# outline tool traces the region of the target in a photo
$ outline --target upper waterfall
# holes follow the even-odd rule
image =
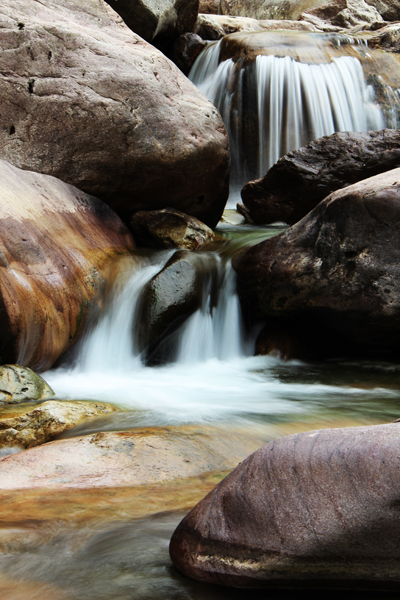
[[[242,49],[230,58],[224,58],[237,47],[220,42],[207,47],[197,60],[190,74],[191,80],[215,105],[221,113],[230,137],[232,161],[232,186],[238,191],[249,180],[262,177],[279,158],[288,152],[296,149],[314,139],[341,131],[365,131],[371,129],[383,129],[387,124],[383,113],[376,101],[373,86],[366,83],[362,65],[352,44],[348,55],[340,56],[340,44],[338,40],[335,49],[324,56],[319,45],[313,61],[307,56],[308,62],[300,62],[301,56],[292,56],[292,47],[288,45],[286,56],[282,56],[282,44],[277,49],[278,55],[261,53],[258,47],[247,56]],[[251,36],[246,35],[246,44]]]

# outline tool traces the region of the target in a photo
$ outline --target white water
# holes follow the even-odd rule
[[[326,406],[340,404],[351,398],[358,400],[391,397],[391,391],[381,389],[365,390],[345,385],[332,385],[315,382],[287,380],[287,374],[296,370],[300,372],[307,367],[298,362],[284,363],[277,358],[251,356],[254,350],[254,339],[246,339],[235,287],[235,275],[230,264],[219,263],[222,282],[217,305],[211,309],[211,287],[206,278],[202,307],[183,324],[170,343],[178,347],[171,351],[172,362],[160,367],[149,367],[145,365],[135,342],[138,303],[143,286],[162,268],[171,253],[160,253],[138,271],[134,269],[124,285],[117,283],[112,298],[100,319],[84,339],[73,367],[47,372],[45,377],[60,398],[103,400],[140,413],[141,424],[156,425],[225,421],[262,420],[277,416],[308,412],[320,404]],[[215,255],[209,255],[210,269],[215,269]]]
[[[385,128],[385,122],[382,111],[376,103],[372,86],[366,84],[361,63],[356,57],[343,56],[322,64],[299,63],[288,56],[282,57],[259,55],[255,61],[247,61],[242,65],[231,58],[219,63],[220,43],[209,46],[199,57],[190,74],[190,78],[201,91],[213,102],[220,112],[229,134],[232,158],[232,167],[233,207],[240,196],[240,189],[250,180],[264,176],[268,170],[281,156],[306,144],[311,140],[340,131],[364,131]],[[252,115],[250,107],[255,105],[257,109]]]

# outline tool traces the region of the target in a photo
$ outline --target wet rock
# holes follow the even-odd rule
[[[216,285],[218,273],[217,268],[217,256],[210,254],[194,253],[182,250],[175,253],[160,272],[152,278],[144,288],[140,301],[140,306],[137,320],[134,324],[134,335],[138,327],[137,337],[140,351],[146,350],[150,357],[162,341],[171,334],[192,314],[202,305],[204,286],[208,284],[212,286]]]
[[[206,42],[198,35],[194,33],[186,33],[181,36],[174,42],[171,57],[173,61],[181,70],[186,75],[188,75],[196,59],[206,45]]]
[[[309,357],[301,342],[301,338],[297,337],[296,334],[289,330],[285,330],[282,328],[275,331],[273,326],[267,325],[260,333],[256,341],[256,346],[255,355],[267,355],[276,357],[283,360],[302,359],[307,359]]]
[[[0,362],[28,366],[40,371],[48,368],[79,338],[85,324],[90,307],[97,304],[97,296],[103,284],[108,261],[118,255],[129,255],[134,247],[132,237],[117,215],[102,202],[55,178],[15,168],[0,160],[0,327],[2,332],[0,342]]]
[[[218,222],[228,196],[229,160],[228,141],[223,123],[216,109],[163,54],[130,30],[106,3],[95,0],[37,1],[7,0],[0,5],[0,22],[3,50],[0,56],[0,157],[19,167],[52,175],[104,201],[125,217],[138,210],[154,210],[172,206],[213,226]]]
[[[190,250],[195,250],[202,246],[215,240],[216,236],[212,230],[197,219],[173,209],[164,209],[159,211],[141,211],[134,214],[131,220],[131,225],[137,244],[141,246],[160,248],[184,248]]]
[[[199,0],[159,0],[155,2],[151,0],[106,0],[109,5],[121,16],[128,27],[147,41],[152,43],[157,46],[162,46],[168,41],[184,33],[192,31],[196,20],[199,8]]]
[[[312,141],[307,145],[284,156],[268,171],[264,178],[250,182],[242,189],[242,199],[256,224],[265,224],[281,221],[291,224],[296,223],[328,195],[334,191],[375,175],[400,166],[400,132],[395,129],[362,133],[337,133]]]
[[[397,589],[400,577],[398,540],[400,533],[400,518],[398,513],[400,481],[399,459],[400,447],[400,424],[323,430],[303,433],[276,440],[257,451],[242,463],[187,515],[176,530],[171,540],[170,551],[173,562],[181,572],[192,578],[225,585],[249,587],[329,587]]]
[[[7,418],[0,416],[0,448],[10,447],[29,448],[40,445],[53,439],[57,436],[84,421],[105,415],[116,410],[116,408],[108,404],[96,402],[77,402],[55,401],[47,401],[32,409],[26,408],[25,413]]]
[[[17,365],[4,365],[0,367],[0,404],[14,404],[24,402],[28,400],[43,400],[54,396],[54,392],[44,379],[33,371],[31,369]]]
[[[139,486],[148,483],[180,479],[214,471],[223,471],[233,468],[238,462],[265,442],[265,436],[254,432],[246,435],[243,431],[228,430],[224,428],[188,426],[184,427],[147,428],[126,432],[98,433],[82,437],[55,441],[0,459],[0,490],[43,488],[78,488]]]
[[[290,322],[307,332],[307,341],[320,352],[328,350],[338,339],[342,354],[353,346],[358,352],[399,352],[400,316],[400,224],[400,168],[365,180],[331,194],[303,219],[283,233],[247,250],[233,262],[238,275],[238,289],[246,313],[258,317],[266,317]]]
[[[316,28],[311,24],[304,21],[276,20],[260,20],[244,17],[221,15],[213,15],[199,14],[195,29],[196,33],[204,40],[217,40],[226,35],[238,32],[272,31],[277,30],[316,31]]]

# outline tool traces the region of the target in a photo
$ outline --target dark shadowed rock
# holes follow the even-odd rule
[[[147,41],[159,46],[163,46],[168,41],[186,32],[192,31],[197,18],[199,6],[199,0],[157,0],[155,3],[154,0],[105,0],[109,5],[121,16],[128,27]]]
[[[185,250],[181,250],[174,253],[163,269],[147,283],[141,295],[139,314],[133,328],[139,327],[138,340],[140,351],[147,350],[147,355],[151,356],[163,340],[172,333],[192,314],[202,305],[203,295],[203,287],[205,279],[210,280],[210,285],[215,285],[218,274],[217,267],[217,256],[208,254],[194,253]]]
[[[292,224],[297,222],[332,192],[367,178],[400,166],[400,130],[382,130],[363,133],[337,133],[312,141],[307,145],[284,156],[268,171],[264,178],[249,183],[242,189],[242,198],[254,221],[259,224],[280,221]]]
[[[219,14],[219,10],[220,0],[200,0],[199,5],[199,13],[210,14]]]
[[[400,535],[400,424],[322,430],[297,434],[271,442],[250,456],[242,463],[189,513],[177,528],[171,540],[170,551],[173,562],[182,573],[195,579],[232,586],[255,587],[351,587],[400,589],[400,549],[398,543]]]
[[[204,245],[213,242],[216,236],[212,230],[199,220],[184,214],[174,209],[164,209],[160,211],[142,211],[135,213],[131,219],[131,225],[137,244],[140,246],[160,248],[184,248],[190,250],[195,250]]]
[[[246,313],[256,317],[268,318],[274,321],[281,319],[303,329],[307,341],[315,346],[316,352],[331,347],[335,338],[340,340],[341,353],[348,351],[351,344],[357,345],[360,351],[400,351],[400,167],[335,192],[298,223],[281,234],[247,250],[233,262],[238,275],[238,289]]]
[[[66,0],[61,3],[55,0],[7,0],[0,5],[0,29],[2,33],[2,51],[0,55],[0,157],[21,168],[53,175],[104,201],[125,216],[139,210],[154,210],[172,206],[196,217],[214,227],[221,216],[228,194],[229,161],[228,142],[223,123],[216,109],[163,54],[131,31],[105,2],[97,0]]]
[[[116,256],[130,253],[134,247],[133,239],[119,217],[104,203],[55,178],[18,169],[0,160],[0,363],[16,363],[39,370],[47,369],[78,339],[84,327],[91,306],[97,305],[97,297],[103,285],[109,261]]]
[[[206,45],[206,42],[198,35],[194,33],[186,33],[177,38],[172,47],[171,58],[173,61],[181,70],[186,75],[188,75],[197,57]]]

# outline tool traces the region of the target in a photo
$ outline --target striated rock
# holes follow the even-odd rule
[[[270,19],[268,20],[259,20],[251,18],[234,16],[199,14],[196,24],[195,30],[198,35],[205,40],[216,40],[220,39],[225,35],[240,32],[275,31],[273,30],[310,31],[316,31],[316,29],[312,24],[305,21],[277,20]]]
[[[71,429],[82,422],[115,411],[116,408],[108,404],[96,402],[82,402],[46,401],[33,409],[27,408],[25,413],[7,418],[0,416],[0,448],[9,447],[30,448],[48,442],[67,430]]]
[[[400,578],[398,538],[400,534],[399,496],[400,482],[399,456],[400,452],[400,424],[313,431],[282,438],[268,444],[251,455],[197,505],[178,526],[171,540],[170,551],[173,562],[182,573],[196,579],[231,586],[281,588],[318,587],[398,589]]]
[[[131,235],[116,214],[102,202],[52,177],[20,170],[0,160],[0,326],[2,334],[0,341],[0,363],[16,363],[39,370],[48,369],[77,340],[83,329],[90,307],[97,302],[96,297],[103,283],[108,260],[115,256],[130,253],[134,246]]]
[[[95,0],[66,0],[61,3],[54,0],[6,0],[0,7],[0,26],[2,33],[2,51],[0,55],[0,157],[19,167],[52,175],[104,201],[124,216],[139,210],[153,210],[172,206],[213,226],[218,222],[228,196],[229,159],[228,141],[223,123],[216,109],[165,56],[126,27],[106,3]]]
[[[337,133],[312,141],[307,145],[284,156],[268,171],[264,178],[250,182],[241,191],[243,201],[255,223],[266,224],[281,221],[290,224],[296,223],[328,195],[334,191],[375,175],[400,166],[400,130],[385,130],[362,133]]]
[[[174,42],[171,55],[173,61],[185,75],[188,75],[197,57],[206,45],[206,42],[198,35],[194,33],[186,33],[181,36]]]
[[[138,327],[138,341],[140,351],[147,350],[147,354],[151,355],[163,340],[172,333],[192,314],[201,306],[203,298],[204,280],[209,279],[209,283],[212,287],[216,287],[218,282],[217,257],[209,254],[193,253],[185,250],[181,250],[174,253],[163,269],[146,284],[141,295],[138,317],[133,328]]]
[[[160,211],[141,211],[134,214],[131,220],[131,225],[137,244],[140,246],[160,248],[184,248],[190,250],[195,250],[204,245],[212,242],[217,238],[212,230],[197,219],[173,209],[164,209]]]
[[[0,404],[14,404],[24,402],[28,400],[38,401],[46,399],[54,396],[54,392],[44,379],[33,371],[31,369],[17,365],[4,365],[0,367]]]
[[[128,27],[147,41],[152,43],[157,46],[162,46],[171,39],[175,38],[184,33],[192,31],[196,20],[199,8],[199,0],[157,0],[157,3],[152,0],[106,0],[107,3],[121,16]]]
[[[204,473],[232,469],[238,462],[265,442],[265,436],[255,433],[246,435],[241,431],[227,431],[226,428],[185,426],[187,427],[147,428],[126,432],[98,433],[82,437],[54,441],[20,453],[10,455],[0,460],[0,490],[43,488],[79,488],[135,486],[176,479],[182,479]]]
[[[302,328],[306,340],[319,353],[332,348],[336,338],[342,351],[348,352],[352,345],[359,352],[398,352],[400,348],[400,167],[334,192],[298,223],[281,234],[251,248],[235,259],[234,266],[238,274],[238,289],[246,314],[283,321]]]

